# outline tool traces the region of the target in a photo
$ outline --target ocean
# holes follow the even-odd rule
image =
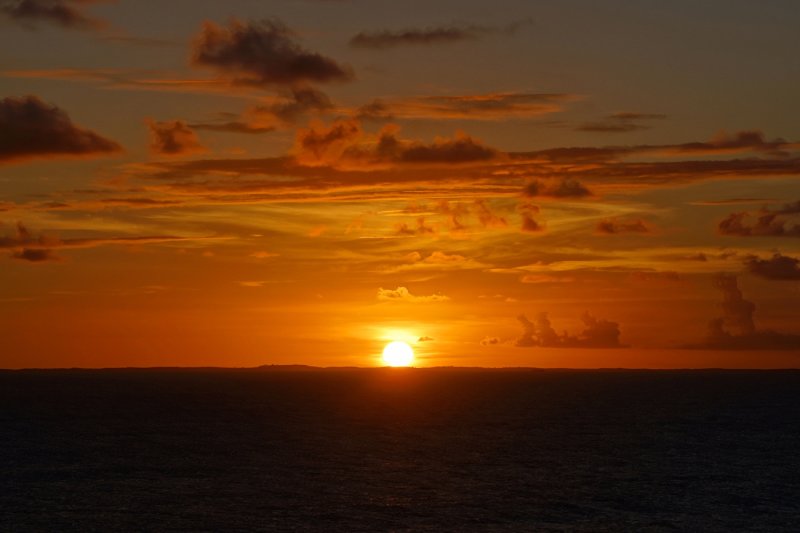
[[[518,369],[324,369],[274,367],[248,370],[198,369],[0,371],[0,531],[800,531],[800,371],[573,371]]]

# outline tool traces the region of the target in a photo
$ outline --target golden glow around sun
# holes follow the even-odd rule
[[[386,345],[383,351],[383,360],[386,365],[394,367],[401,367],[410,366],[414,360],[414,355],[413,350],[409,344],[401,341],[395,341]]]

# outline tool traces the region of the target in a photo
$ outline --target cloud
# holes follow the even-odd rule
[[[341,159],[345,151],[356,144],[363,135],[360,122],[355,120],[341,120],[333,122],[330,126],[326,126],[320,122],[314,122],[308,129],[298,129],[295,145],[298,152],[298,157],[301,161],[314,163],[323,162],[335,162]]]
[[[578,181],[571,178],[563,178],[556,180],[534,180],[528,183],[523,190],[523,195],[532,198],[538,197],[561,198],[584,198],[592,195],[591,191]]]
[[[377,293],[377,298],[379,301],[394,302],[419,303],[428,303],[449,301],[450,298],[441,294],[435,294],[427,296],[415,296],[405,287],[401,286],[396,289],[386,289],[380,288]]]
[[[456,254],[449,254],[439,251],[434,251],[429,256],[422,260],[423,262],[438,265],[451,265],[465,262],[467,260],[464,256]]]
[[[399,223],[395,225],[395,234],[401,236],[435,235],[436,231],[435,228],[426,225],[425,221],[425,217],[418,217],[416,227],[409,226],[407,223]]]
[[[540,211],[539,207],[528,202],[521,202],[518,206],[518,211],[520,212],[521,222],[521,231],[528,233],[539,233],[545,230],[544,226],[534,219],[534,216],[538,214]]]
[[[438,137],[431,143],[403,139],[399,137],[399,127],[395,125],[387,125],[375,136],[366,135],[362,130],[360,122],[354,119],[336,120],[329,126],[316,122],[307,129],[299,129],[295,145],[298,159],[305,164],[314,165],[335,165],[354,168],[374,166],[468,164],[499,158],[501,154],[496,150],[462,132],[457,132],[452,138]]]
[[[58,260],[54,250],[65,249],[92,248],[107,245],[136,245],[182,241],[190,241],[212,239],[214,237],[182,237],[167,235],[141,236],[79,238],[61,239],[52,235],[43,235],[36,236],[21,222],[17,222],[14,234],[0,237],[0,250],[11,250],[11,258],[35,262]]]
[[[531,24],[530,19],[509,24],[503,27],[496,27],[472,25],[468,26],[438,26],[419,29],[415,28],[400,30],[385,30],[369,32],[361,32],[352,37],[349,42],[351,47],[373,49],[384,49],[402,46],[426,46],[446,44],[470,40],[478,40],[486,36],[502,34],[513,34],[524,25]]]
[[[68,29],[89,30],[96,30],[107,26],[104,20],[88,16],[84,12],[85,6],[95,3],[100,3],[109,0],[4,0],[0,5],[0,13],[31,28],[40,22],[52,24]]]
[[[71,157],[86,157],[114,153],[122,150],[120,145],[89,130],[78,127],[71,120],[67,113],[55,106],[44,103],[36,96],[30,95],[18,98],[8,97],[0,100],[0,163],[31,158],[43,158],[60,156]]]
[[[730,199],[714,200],[703,200],[690,202],[690,205],[710,206],[723,205],[750,204],[764,204],[776,202],[776,199],[772,198],[728,198]]]
[[[486,146],[478,140],[462,134],[460,145],[474,148],[462,150],[462,156],[447,164],[445,154],[452,155],[451,145],[459,145],[459,138],[445,138],[433,143],[401,138],[396,127],[388,126],[376,134],[364,133],[358,120],[348,119],[326,125],[315,123],[308,129],[301,131],[291,153],[281,157],[212,159],[175,162],[158,161],[128,166],[119,177],[123,180],[144,182],[151,188],[157,183],[160,190],[185,197],[198,196],[208,202],[337,201],[388,198],[484,198],[490,195],[511,197],[519,194],[526,184],[537,180],[546,194],[564,194],[559,182],[579,179],[581,184],[592,183],[591,192],[597,195],[618,194],[716,179],[756,180],[772,176],[800,176],[800,157],[785,157],[766,154],[744,158],[710,157],[706,159],[675,160],[674,145],[650,146],[568,147],[525,152],[502,152]],[[420,152],[439,155],[421,161],[408,155]],[[408,148],[422,146],[428,149],[415,152]],[[458,232],[457,216],[450,221]],[[565,186],[564,191],[580,191]]]
[[[192,65],[213,69],[238,84],[262,86],[293,86],[317,83],[351,80],[354,76],[350,68],[318,53],[307,50],[295,42],[296,35],[278,19],[243,22],[232,18],[226,28],[207,21],[193,43]]]
[[[753,274],[769,280],[800,280],[800,259],[794,258],[789,256],[785,256],[779,253],[775,253],[770,259],[760,259],[759,257],[752,255],[745,258],[744,263],[748,271]]]
[[[756,130],[745,130],[732,133],[723,131],[715,135],[711,140],[704,142],[697,142],[675,145],[668,149],[679,154],[713,154],[747,152],[762,152],[774,156],[786,156],[789,149],[797,149],[797,145],[781,139],[776,139],[772,141],[767,141],[763,132]]]
[[[667,115],[659,114],[638,113],[630,112],[620,112],[606,116],[600,121],[584,123],[575,128],[578,131],[598,133],[622,133],[646,129],[649,129],[651,126],[644,124],[640,121],[665,119]]]
[[[481,199],[476,199],[472,205],[473,206],[473,210],[477,217],[481,226],[485,228],[503,228],[508,225],[507,220],[503,217],[498,215],[494,212],[492,210],[485,200]]]
[[[761,330],[756,327],[753,317],[756,308],[755,304],[745,299],[738,285],[737,276],[730,274],[719,274],[714,280],[715,287],[721,291],[723,296],[722,306],[722,316],[712,319],[709,324],[709,331],[706,340],[700,343],[684,346],[685,348],[704,349],[780,349],[793,350],[800,349],[800,335],[782,333],[769,330]]]
[[[417,342],[429,342],[435,340],[431,337],[427,336],[423,336],[418,338]]]
[[[310,113],[319,113],[332,109],[333,105],[327,95],[311,87],[292,87],[284,96],[266,104],[251,107],[244,112],[241,117],[230,120],[230,114],[225,114],[228,119],[216,122],[196,123],[190,125],[193,129],[203,130],[250,134],[262,134],[293,125],[304,116]]]
[[[642,219],[621,220],[613,218],[599,221],[596,226],[596,233],[603,235],[613,235],[625,233],[633,233],[646,234],[653,233],[649,223]]]
[[[207,150],[201,143],[194,131],[184,122],[179,120],[169,121],[158,121],[148,120],[147,124],[150,131],[151,139],[150,149],[152,153],[158,155],[177,156],[201,153]]]
[[[52,250],[46,249],[38,249],[25,248],[12,252],[11,258],[31,262],[40,262],[59,261],[60,259]]]
[[[755,212],[739,212],[730,214],[718,224],[718,231],[721,235],[749,237],[800,237],[800,201],[798,201],[773,210],[765,207]]]
[[[581,318],[586,328],[576,337],[565,332],[559,335],[552,326],[547,314],[543,311],[537,317],[535,322],[530,321],[524,314],[520,314],[517,318],[523,329],[522,335],[514,342],[517,347],[533,347],[538,346],[542,347],[573,348],[577,347],[588,348],[616,348],[625,347],[619,342],[620,332],[618,323],[596,318],[587,312],[583,314]]]
[[[564,110],[564,104],[579,99],[578,95],[562,93],[541,93],[500,92],[496,93],[465,95],[423,96],[389,100],[377,99],[355,110],[356,118],[365,120],[414,119],[480,120],[491,121],[532,118]]]
[[[519,280],[523,283],[530,284],[545,284],[570,283],[575,283],[575,278],[566,276],[557,276],[552,274],[542,273],[536,274],[526,274]]]
[[[486,346],[499,345],[501,341],[498,337],[494,337],[486,336],[480,341],[480,345],[482,346]]]

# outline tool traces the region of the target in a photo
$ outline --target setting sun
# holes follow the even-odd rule
[[[394,367],[399,367],[410,366],[414,360],[414,355],[413,350],[409,344],[401,341],[395,341],[386,345],[384,349],[382,358],[385,364]]]

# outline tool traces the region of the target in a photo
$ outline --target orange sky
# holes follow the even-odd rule
[[[800,363],[800,134],[794,109],[800,74],[795,56],[798,6],[792,3],[703,2],[563,1],[436,2],[340,1],[205,2],[174,0],[166,17],[160,3],[1,0],[0,47],[16,51],[0,63],[0,367],[253,366],[264,364],[379,365],[384,344],[399,339],[414,345],[417,365],[584,367],[797,367]]]

